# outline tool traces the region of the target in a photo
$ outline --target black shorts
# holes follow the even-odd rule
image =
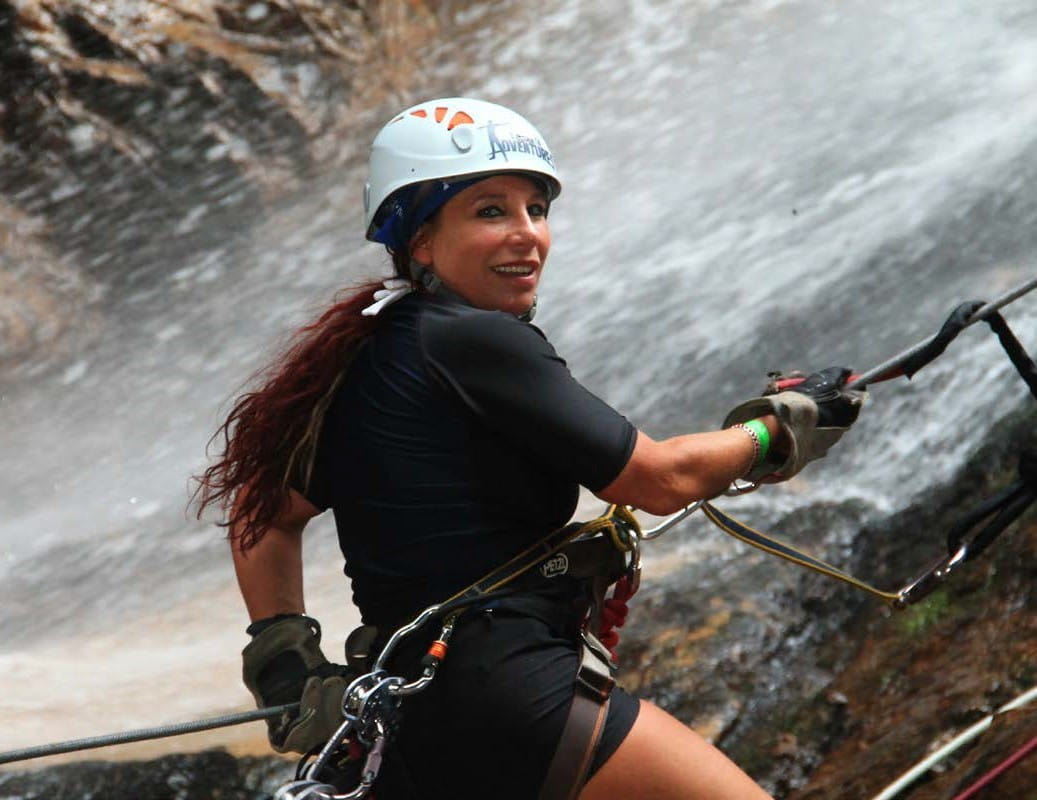
[[[429,688],[402,701],[402,720],[393,756],[387,759],[373,793],[378,800],[466,800],[535,800],[559,741],[574,694],[579,654],[578,639],[571,620],[562,621],[555,615],[518,610],[504,602],[503,606],[468,611],[461,617],[451,639],[449,652]],[[603,733],[590,770],[592,775],[618,747],[635,723],[640,701],[618,687],[614,687]],[[401,657],[420,658],[420,652],[401,652]]]

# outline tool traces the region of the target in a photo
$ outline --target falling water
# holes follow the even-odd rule
[[[758,391],[768,370],[846,364],[864,370],[932,333],[958,301],[991,298],[1037,273],[1037,15],[1024,0],[905,1],[641,0],[607,3],[545,0],[529,4],[484,3],[457,14],[457,35],[425,53],[421,92],[477,95],[509,104],[534,119],[552,144],[564,177],[564,192],[552,212],[554,246],[542,289],[538,322],[586,384],[655,437],[717,426],[729,408]],[[205,443],[234,393],[291,328],[303,322],[344,284],[388,269],[383,253],[361,241],[360,176],[353,171],[323,176],[300,198],[227,244],[129,281],[91,274],[104,298],[100,330],[81,350],[17,364],[2,379],[0,569],[6,612],[0,619],[1,749],[249,707],[237,673],[245,619],[220,531],[185,515],[189,477],[203,465]],[[800,478],[736,502],[752,520],[829,500],[854,499],[865,517],[887,514],[951,475],[994,423],[1018,406],[1022,391],[992,339],[977,326],[916,380],[874,387],[868,408],[836,454]],[[338,637],[355,618],[326,520],[307,537],[310,610]],[[732,558],[738,549],[690,522],[677,535],[682,559]],[[1030,296],[1006,313],[1023,342],[1037,342],[1037,300]]]

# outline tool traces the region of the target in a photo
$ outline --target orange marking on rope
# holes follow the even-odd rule
[[[441,640],[435,640],[430,646],[427,654],[441,661],[445,658],[448,648],[447,644]]]

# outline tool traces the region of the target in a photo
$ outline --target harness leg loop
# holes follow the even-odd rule
[[[572,704],[556,750],[546,774],[538,800],[574,800],[582,789],[598,746],[607,716],[611,691],[615,684],[612,674],[612,664],[607,650],[592,634],[584,632],[582,642],[581,657]]]

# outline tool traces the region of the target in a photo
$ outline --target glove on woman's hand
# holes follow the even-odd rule
[[[783,461],[769,460],[753,469],[747,477],[752,480],[768,478],[785,480],[797,474],[809,462],[823,457],[857,418],[861,406],[866,398],[866,391],[845,389],[851,370],[844,367],[830,367],[807,377],[803,382],[790,389],[754,399],[742,404],[729,413],[723,424],[724,428],[769,414],[776,416],[788,437],[789,445],[788,452]]]
[[[319,647],[321,632],[316,620],[298,614],[264,620],[250,626],[249,632],[256,631],[251,642],[242,652],[244,683],[253,695],[259,709],[300,701],[299,710],[268,720],[268,737],[272,747],[278,752],[306,753],[325,743],[344,721],[341,706],[344,693],[352,677],[347,667],[329,663]]]
[[[804,394],[815,402],[818,407],[817,427],[847,429],[857,420],[866,392],[862,390],[849,390],[845,388],[852,371],[845,367],[830,367],[810,375],[801,383],[787,390]]]

